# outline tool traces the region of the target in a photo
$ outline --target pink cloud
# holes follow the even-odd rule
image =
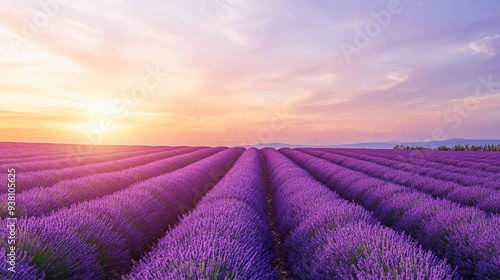
[[[480,40],[469,43],[466,47],[476,54],[483,54],[491,56],[495,56],[500,50],[500,35],[496,35],[494,36],[488,36]]]

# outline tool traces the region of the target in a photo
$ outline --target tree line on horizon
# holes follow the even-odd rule
[[[435,147],[427,147],[419,145],[413,146],[401,144],[394,146],[393,149],[398,150],[427,150],[450,151],[491,151],[500,152],[500,144],[498,145],[491,144],[489,145],[471,145],[467,144],[463,145],[456,145],[449,147],[444,145]]]

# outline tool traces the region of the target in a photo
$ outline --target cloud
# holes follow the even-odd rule
[[[468,44],[465,48],[466,48],[470,49],[473,53],[478,54],[482,54],[490,56],[494,56],[498,53],[500,52],[500,35],[496,35],[492,36],[488,36],[480,40],[475,41]]]

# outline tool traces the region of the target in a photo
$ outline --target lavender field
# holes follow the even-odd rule
[[[91,151],[69,152],[68,145],[0,143],[0,207],[0,250],[3,260],[0,266],[0,279],[319,279],[500,279],[500,154],[492,152],[472,152],[305,148],[295,149],[204,147],[96,146]]]

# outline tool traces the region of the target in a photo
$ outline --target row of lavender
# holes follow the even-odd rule
[[[178,154],[184,150],[179,148],[169,148],[155,152],[147,151],[136,151],[131,153],[125,152],[116,155],[108,154],[98,156],[99,160],[91,161],[80,165],[62,166],[55,168],[51,165],[46,165],[42,162],[40,166],[41,170],[35,171],[26,171],[26,165],[22,163],[7,165],[11,168],[16,168],[23,175],[17,178],[17,192],[19,193],[36,188],[47,188],[63,181],[84,177],[106,172],[116,171],[146,164],[155,160],[159,160],[172,154]],[[2,186],[0,193],[4,193],[6,191]]]
[[[327,151],[375,163],[393,168],[423,175],[441,180],[450,181],[466,186],[480,186],[495,189],[500,189],[500,176],[499,172],[491,172],[482,170],[470,165],[467,167],[459,167],[452,165],[448,165],[431,161],[424,158],[417,160],[411,160],[405,153],[393,154],[377,150],[364,152],[344,150],[324,149]]]
[[[82,201],[89,200],[105,196],[126,188],[136,183],[179,169],[220,151],[219,148],[204,149],[196,148],[188,148],[169,152],[167,158],[152,162],[138,167],[121,169],[119,171],[97,174],[71,180],[65,180],[48,188],[36,188],[17,194],[17,206],[16,212],[19,217],[36,217],[43,216],[58,210],[65,208]],[[0,209],[0,218],[6,218],[8,213],[7,209]]]
[[[7,155],[11,158],[23,159],[38,155],[47,155],[53,153],[61,153],[67,150],[68,146],[75,146],[73,145],[49,144],[44,144],[9,142],[0,142],[0,148],[3,152],[3,154]],[[115,150],[132,148],[133,149],[139,148],[135,146],[127,146],[129,147],[121,146],[95,146],[94,152],[101,151],[113,149]]]
[[[66,154],[60,155],[59,154],[46,156],[37,157],[27,160],[25,159],[13,162],[8,162],[0,165],[0,169],[10,168],[14,167],[25,172],[64,168],[78,166],[122,159],[129,156],[135,156],[147,153],[157,152],[159,148],[145,148],[145,149],[118,151],[103,151],[96,153],[85,153],[72,157],[68,157]]]
[[[467,206],[474,206],[488,213],[500,213],[500,190],[492,189],[488,187],[480,186],[465,186],[452,182],[425,176],[410,172],[399,170],[391,167],[387,167],[388,163],[385,160],[379,161],[375,158],[371,158],[372,161],[362,160],[352,157],[343,155],[337,152],[333,153],[315,149],[298,149],[301,151],[327,160],[331,162],[349,169],[361,172],[371,177],[408,187],[431,195],[435,197],[445,198],[448,200]],[[374,162],[380,162],[379,164]]]
[[[446,259],[453,265],[458,267],[460,274],[466,278],[489,279],[495,279],[500,273],[500,250],[498,246],[500,242],[500,217],[496,215],[489,216],[484,212],[476,208],[464,206],[447,200],[436,198],[411,188],[389,182],[369,176],[362,172],[355,171],[297,150],[284,149],[280,151],[345,199],[357,203],[373,213],[378,220],[396,230],[404,232],[415,238],[423,247],[431,250],[438,256]]]
[[[81,157],[103,155],[116,154],[137,151],[145,151],[149,150],[152,151],[162,149],[165,147],[151,147],[129,146],[88,146],[66,145],[29,144],[25,143],[0,143],[0,149],[4,157],[0,158],[0,164],[11,163],[21,163],[27,160],[33,161],[40,160],[60,159],[69,155]]]
[[[139,153],[135,152],[133,154],[123,153],[121,158],[108,161],[91,163],[77,166],[69,166],[65,168],[57,169],[46,169],[38,171],[27,172],[23,171],[17,182],[17,191],[18,193],[35,188],[42,188],[51,187],[60,182],[84,177],[97,174],[122,170],[140,166],[148,164],[152,162],[167,158],[193,150],[193,148],[169,148],[164,150],[160,150],[153,152],[144,151]]]
[[[78,162],[67,163],[59,154],[52,155],[53,151],[41,149],[42,156],[38,156],[34,158],[25,158],[9,164],[0,165],[4,170],[15,168],[22,175],[17,177],[16,188],[17,193],[36,188],[52,187],[58,183],[65,184],[71,184],[69,180],[97,174],[107,172],[117,171],[139,166],[168,157],[185,152],[187,148],[181,147],[110,147],[106,148],[100,148],[95,152],[78,157]],[[0,194],[4,196],[7,192],[6,185],[0,184]],[[7,173],[1,171],[0,176],[0,181],[6,181]],[[19,154],[29,156],[30,152],[19,152]],[[13,149],[5,149],[2,153],[9,151]],[[27,146],[24,143],[22,147]],[[58,147],[61,145],[53,145]],[[37,147],[40,145],[33,145]]]
[[[411,151],[389,150],[384,150],[383,153],[392,156],[399,156],[409,158],[414,162],[424,160],[427,162],[433,162],[459,168],[471,168],[491,172],[500,172],[500,159],[497,152],[451,152],[429,151]],[[377,150],[372,150],[368,152],[374,152]]]
[[[226,172],[230,163],[235,161],[244,150],[239,148],[227,149],[214,149],[214,155],[191,164],[184,168],[149,179],[107,196],[81,203],[72,207],[41,218],[20,219],[18,223],[19,248],[16,255],[20,256],[16,273],[10,274],[7,270],[5,261],[0,265],[0,279],[110,279],[119,278],[130,270],[133,261],[141,257],[157,239],[164,235],[168,228],[177,222],[179,216],[192,209],[198,201]],[[2,239],[1,253],[5,255],[6,227],[2,226],[0,233]]]
[[[474,171],[483,171],[485,173],[498,173],[497,166],[500,166],[500,159],[498,153],[479,152],[481,153],[468,153],[452,152],[454,153],[439,151],[441,152],[436,151],[431,153],[421,153],[413,151],[395,150],[379,150],[337,149],[337,151],[347,151],[370,155],[374,155],[404,162],[421,165],[424,164],[439,169],[456,171],[457,170],[468,171],[466,170],[474,169]],[[487,162],[487,166],[483,165]],[[481,165],[477,165],[478,162]]]

